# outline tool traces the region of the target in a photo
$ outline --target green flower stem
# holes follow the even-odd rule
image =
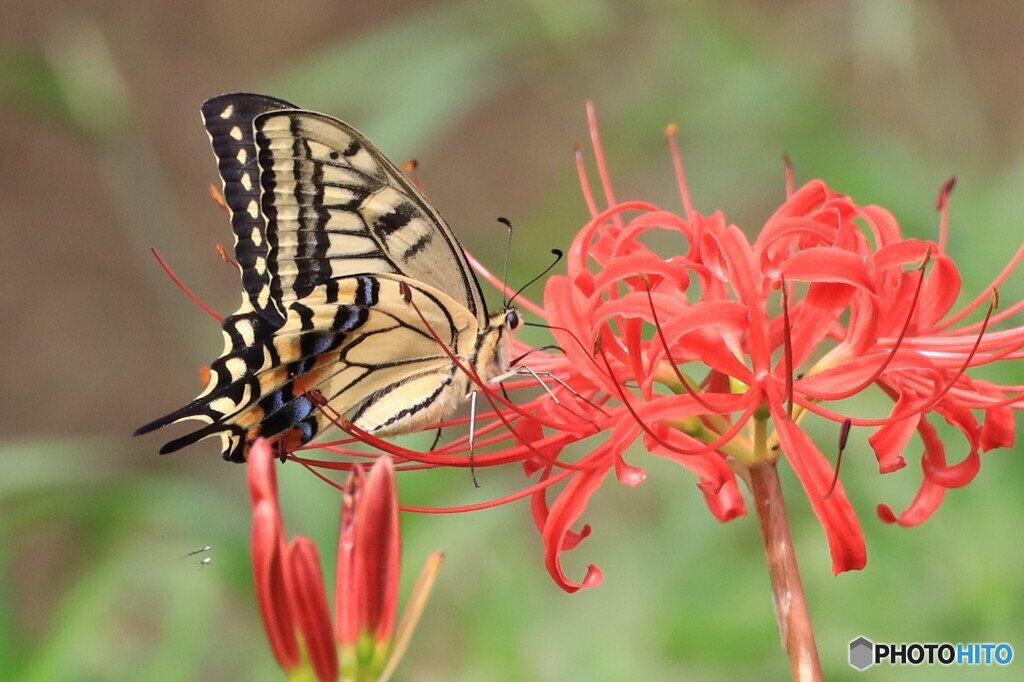
[[[760,523],[781,643],[789,655],[793,680],[799,682],[817,682],[822,679],[821,668],[806,600],[799,572],[775,461],[760,458],[749,467],[749,484]],[[756,438],[755,452],[763,445],[763,438]]]

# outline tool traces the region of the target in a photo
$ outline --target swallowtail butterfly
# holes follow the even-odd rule
[[[242,304],[223,324],[224,352],[210,366],[209,383],[198,397],[185,406],[136,430],[137,436],[180,421],[202,421],[203,427],[168,443],[159,451],[164,455],[211,436],[220,436],[224,459],[244,462],[249,444],[260,435],[289,451],[308,442],[330,424],[313,395],[320,396],[358,427],[380,436],[414,431],[447,417],[472,389],[471,381],[438,342],[438,336],[457,359],[487,382],[508,371],[510,332],[521,324],[515,309],[489,316],[478,281],[448,224],[409,179],[356,129],[332,117],[301,109],[285,101],[257,94],[225,94],[206,101],[200,111],[216,157],[235,240],[235,255],[241,271]]]

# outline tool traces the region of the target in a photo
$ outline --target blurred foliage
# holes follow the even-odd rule
[[[477,219],[514,209],[517,227],[513,281],[524,281],[547,261],[547,246],[565,244],[584,216],[569,150],[585,133],[581,101],[596,101],[617,196],[679,206],[661,132],[668,121],[677,123],[695,205],[706,214],[721,207],[731,220],[753,231],[782,197],[781,154],[793,157],[798,178],[819,177],[863,203],[881,203],[895,213],[910,236],[934,237],[933,199],[941,181],[958,172],[962,186],[953,195],[949,252],[959,260],[967,300],[985,287],[1020,241],[1023,130],[1018,119],[999,117],[1000,101],[980,77],[1006,46],[961,20],[950,2],[441,2],[360,16],[356,31],[315,21],[325,3],[293,2],[305,28],[327,37],[307,44],[300,34],[280,59],[234,63],[228,48],[203,55],[207,70],[237,75],[236,87],[258,89],[355,121],[385,149],[433,151],[440,139],[455,157],[480,164],[459,178],[495,177],[491,183],[528,189],[502,196],[505,206],[475,206],[477,192],[449,190],[445,212]],[[248,504],[241,470],[209,458],[150,459],[157,441],[128,442],[118,414],[142,412],[134,405],[104,404],[111,423],[93,423],[64,438],[4,430],[0,449],[0,672],[5,680],[272,680],[281,678],[265,642],[248,571]],[[635,452],[630,460],[645,468],[649,479],[636,490],[609,481],[583,517],[595,533],[565,558],[571,575],[582,576],[587,562],[599,563],[606,581],[597,589],[568,596],[553,586],[542,567],[541,544],[524,503],[462,516],[404,516],[406,577],[410,582],[426,553],[446,549],[447,560],[419,631],[399,673],[400,680],[679,680],[785,679],[756,523],[747,517],[722,526],[707,514],[692,477],[669,463]],[[1018,449],[985,456],[976,481],[964,490],[951,491],[939,512],[921,528],[889,528],[873,517],[876,502],[909,503],[920,477],[913,450],[906,471],[880,478],[862,435],[855,432],[844,463],[843,481],[864,525],[870,552],[867,570],[832,577],[824,536],[791,472],[783,472],[823,666],[829,679],[857,679],[846,663],[847,643],[860,634],[877,641],[1009,641],[1024,656],[1024,468]],[[143,105],[140,88],[153,86],[149,69],[175,55],[173,32],[152,21],[161,46],[133,39],[111,12],[24,10],[40,28],[35,38],[8,35],[0,46],[0,103],[6,117],[45,117],[51,134],[86,139],[117,225],[104,225],[111,247],[133,254],[133,264],[151,243],[186,254],[191,244],[177,226],[186,222],[169,185],[168,146],[146,117],[177,109]],[[339,498],[296,465],[280,474],[288,532],[313,536],[331,576]],[[523,485],[518,470],[480,472],[483,488],[475,491],[464,472],[431,472],[402,478],[403,500],[410,504],[459,505],[498,495]],[[209,322],[196,317],[157,328],[176,337],[167,354],[148,349],[146,362],[189,377],[192,368],[213,358],[216,344]],[[213,22],[207,30],[227,44],[284,18],[267,6],[222,2],[182,21]],[[154,268],[141,268],[132,300],[169,318],[182,309],[177,293]],[[872,669],[872,679],[1010,679],[1014,669]],[[193,381],[168,381],[147,387],[146,411],[190,398]],[[85,374],[65,374],[51,399],[72,402],[98,384]],[[200,291],[214,288],[209,259],[194,258],[184,275]],[[465,242],[488,263],[500,263],[499,239],[468,235]],[[476,127],[497,150],[466,157],[461,131]],[[221,83],[230,79],[182,70],[161,88],[186,90],[190,78]],[[1003,20],[1019,30],[1024,25],[1021,9],[1002,6]],[[1020,278],[1001,288],[1004,302],[1022,296]],[[183,554],[213,544],[210,566]],[[125,310],[90,309],[116,326]],[[429,185],[451,169],[430,167]],[[836,434],[821,428],[819,442],[832,443]]]

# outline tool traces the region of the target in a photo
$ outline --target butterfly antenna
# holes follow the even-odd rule
[[[510,302],[507,298],[508,285],[507,285],[513,227],[510,220],[503,217],[498,217],[497,221],[507,227],[507,242],[503,270],[503,287],[502,291],[504,306],[507,308]]]
[[[505,305],[509,307],[518,296],[531,285],[543,277],[554,268],[563,257],[564,253],[559,249],[551,249],[551,252],[555,257],[554,261],[543,271],[521,287]]]

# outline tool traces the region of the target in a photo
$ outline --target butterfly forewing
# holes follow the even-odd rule
[[[228,94],[205,101],[201,109],[204,125],[210,138],[213,151],[217,159],[225,203],[230,213],[232,227],[235,237],[235,257],[242,270],[242,286],[251,307],[273,324],[280,325],[284,318],[284,307],[270,297],[270,274],[267,269],[268,243],[264,216],[260,210],[259,169],[252,122],[259,114],[282,109],[294,109],[295,106],[283,100],[254,94]]]
[[[336,119],[306,111],[282,111],[259,116],[255,122],[262,190],[262,212],[267,218],[271,249],[268,264],[273,298],[285,306],[329,279],[365,273],[398,273],[445,292],[473,314],[482,326],[488,317],[478,282],[472,274],[461,249],[447,225],[408,179],[356,130]]]

